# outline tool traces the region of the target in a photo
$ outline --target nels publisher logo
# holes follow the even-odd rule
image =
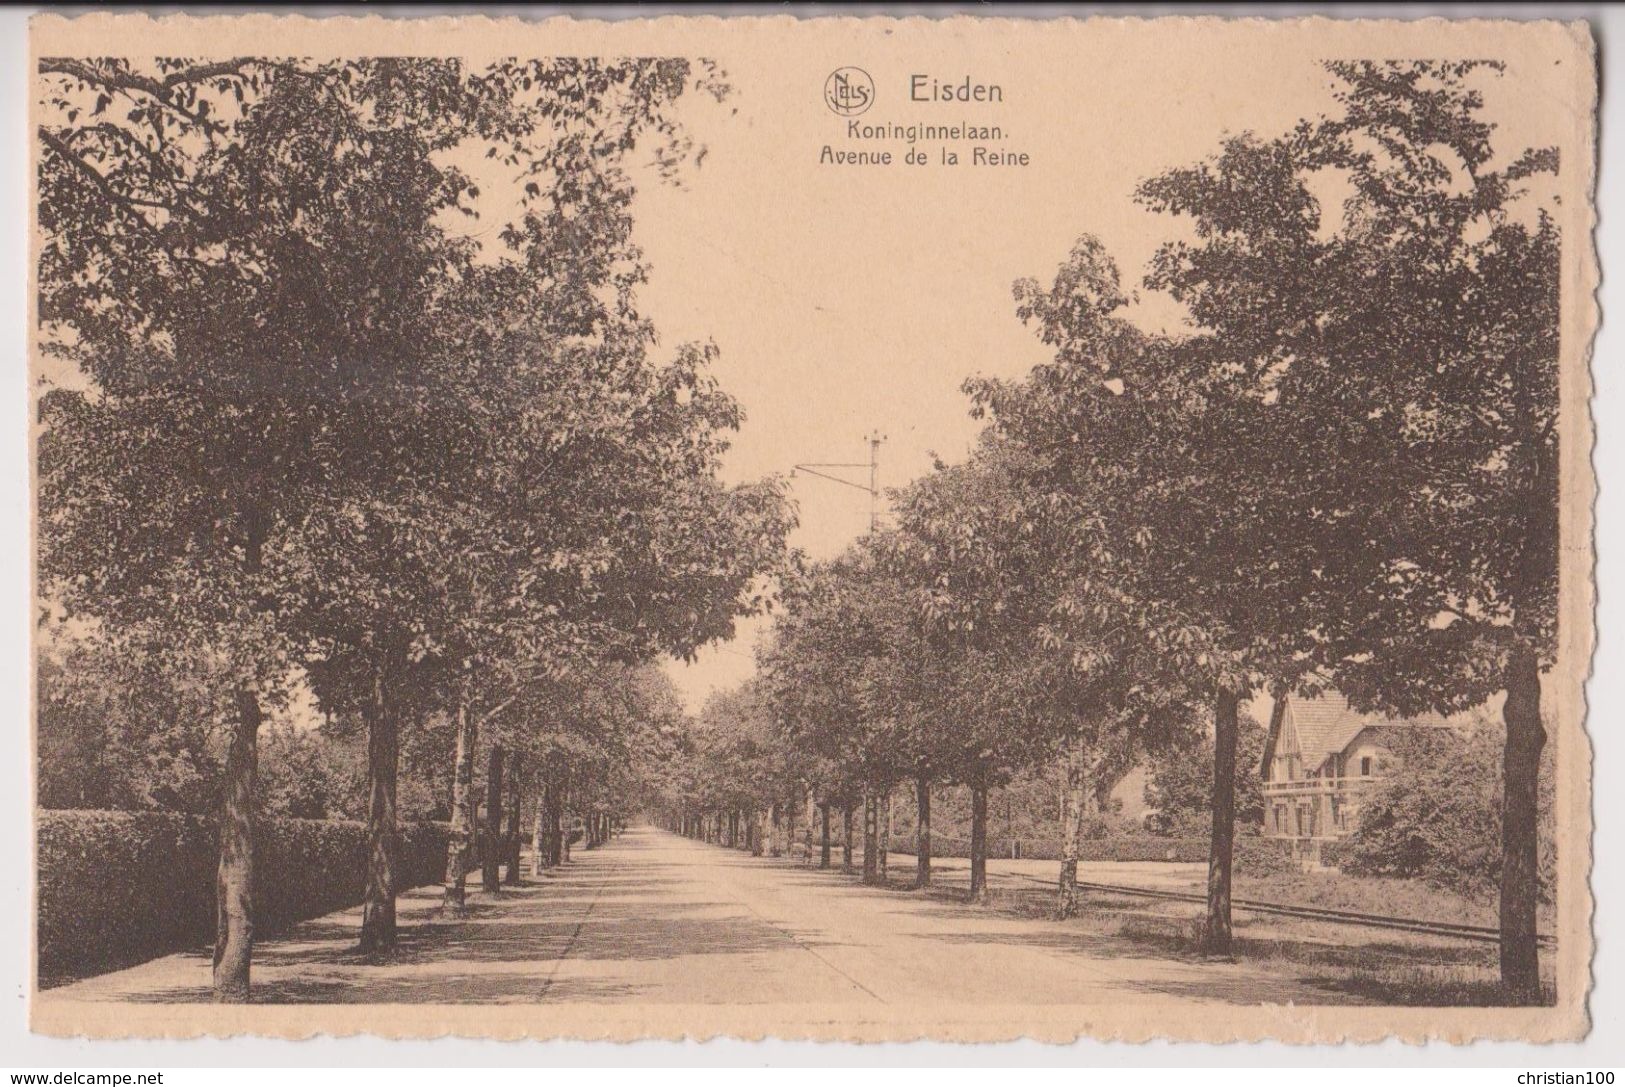
[[[824,88],[824,100],[827,106],[838,115],[849,117],[861,114],[872,105],[875,95],[874,83],[868,73],[860,68],[847,66],[836,69],[827,79]]]

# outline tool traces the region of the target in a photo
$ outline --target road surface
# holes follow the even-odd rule
[[[426,1003],[893,1006],[1062,1005],[1324,1003],[1348,999],[1271,976],[1265,966],[1187,961],[1163,957],[1060,923],[1021,918],[902,890],[861,887],[853,877],[733,851],[644,827],[632,829],[602,849],[576,852],[570,864],[496,896],[471,895],[472,917],[460,924],[435,920],[438,888],[421,888],[400,898],[401,944],[388,959],[370,959],[354,951],[359,911],[344,911],[305,924],[255,947],[255,1001],[271,1003]],[[208,1000],[209,961],[201,949],[46,991],[42,1001],[161,1003]]]

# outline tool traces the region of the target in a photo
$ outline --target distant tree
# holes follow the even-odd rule
[[[341,812],[349,784],[342,772],[343,754],[334,750],[338,745],[326,740],[318,730],[299,730],[287,724],[269,726],[264,733],[259,794],[262,812],[281,816],[310,819],[336,818]]]
[[[973,820],[972,880],[977,891],[985,885],[986,828],[976,826],[977,811],[985,818],[985,789],[1018,768],[1059,751],[1065,775],[1058,913],[1067,918],[1078,910],[1077,863],[1090,807],[1098,808],[1147,746],[1155,746],[1182,710],[1175,693],[1157,682],[1155,667],[1127,624],[1102,624],[1100,615],[1074,606],[1080,527],[1065,501],[1033,484],[1041,463],[1020,447],[988,437],[965,465],[938,468],[896,495],[899,529],[889,541],[894,564],[910,582],[933,651],[959,670],[962,660],[975,659],[998,672],[980,679],[984,687],[1009,696],[999,713],[984,705],[971,712],[944,705],[936,714],[962,733],[954,764],[969,770],[973,790],[983,789]]]

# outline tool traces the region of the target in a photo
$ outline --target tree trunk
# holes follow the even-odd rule
[[[830,804],[826,801],[821,806],[821,828],[822,838],[820,848],[820,868],[827,869],[831,867],[831,848],[830,833],[831,829]]]
[[[1532,650],[1519,648],[1507,665],[1503,767],[1502,858],[1499,919],[1500,937],[1500,976],[1509,996],[1519,1004],[1538,1003],[1541,997],[1537,924],[1539,893],[1539,785],[1541,757],[1546,740],[1540,709],[1539,661]]]
[[[974,784],[972,788],[972,820],[970,850],[970,900],[974,902],[986,901],[987,895],[987,833],[988,791],[985,784]]]
[[[1231,908],[1236,755],[1238,731],[1238,697],[1229,689],[1219,689],[1215,702],[1215,734],[1212,803],[1212,824],[1207,896],[1207,912],[1203,930],[1202,949],[1206,955],[1229,958],[1232,953],[1232,931]]]
[[[398,839],[397,816],[397,785],[399,758],[398,722],[387,689],[385,666],[379,665],[374,671],[372,692],[367,700],[369,802],[367,836],[368,840],[368,868],[359,948],[365,953],[392,949],[396,938],[396,912]]]
[[[781,831],[782,815],[779,804],[775,801],[770,808],[770,825],[769,854],[774,857],[781,855]]]
[[[925,774],[920,774],[916,782],[917,826],[916,837],[916,888],[929,887],[931,876],[931,782]]]
[[[794,850],[797,834],[797,812],[799,806],[797,802],[793,801],[785,806],[784,849],[784,855],[788,858],[794,859]]]
[[[509,773],[510,787],[507,832],[505,841],[507,860],[504,882],[508,885],[517,885],[521,884],[520,865],[522,843],[520,834],[523,772],[523,758],[516,752]]]
[[[752,813],[749,827],[750,839],[750,851],[753,856],[759,857],[765,854],[766,848],[764,841],[763,830],[765,814],[759,810]]]
[[[1078,911],[1077,875],[1083,825],[1087,778],[1083,745],[1076,737],[1068,741],[1064,762],[1064,781],[1062,813],[1062,842],[1063,856],[1060,870],[1057,917],[1064,920],[1075,916]]]
[[[879,807],[878,798],[872,794],[866,794],[864,800],[864,848],[862,881],[867,884],[875,884],[878,880],[878,811]]]
[[[557,867],[564,862],[564,795],[562,784],[556,777],[550,789],[549,826],[549,849],[550,865]]]
[[[213,996],[217,1003],[241,1003],[249,1000],[253,937],[254,861],[257,761],[257,739],[263,716],[255,689],[245,684],[236,692],[237,718],[227,754],[219,829],[216,898],[217,931],[213,960]]]
[[[477,738],[477,723],[469,719],[465,699],[459,697],[455,712],[456,731],[451,820],[442,907],[443,916],[457,919],[466,918],[466,877],[471,863],[473,848],[472,790],[474,751]]]
[[[488,758],[487,790],[482,841],[482,888],[489,893],[498,893],[500,889],[499,867],[501,822],[503,813],[504,751],[502,745],[492,744]]]
[[[878,826],[877,861],[877,880],[883,885],[888,883],[888,861],[890,849],[893,813],[893,790],[889,787],[878,802],[877,822]]]
[[[850,873],[853,868],[854,822],[852,806],[849,800],[843,807],[843,854],[842,869],[843,873]]]

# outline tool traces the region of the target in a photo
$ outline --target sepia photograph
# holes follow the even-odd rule
[[[29,38],[32,761],[32,1030],[82,1038],[356,1035],[408,1038],[1414,1042],[1579,1040],[1592,1024],[1592,761],[1584,692],[1594,646],[1591,429],[1597,49],[1585,22],[1420,19],[334,18],[107,14],[35,16]]]

